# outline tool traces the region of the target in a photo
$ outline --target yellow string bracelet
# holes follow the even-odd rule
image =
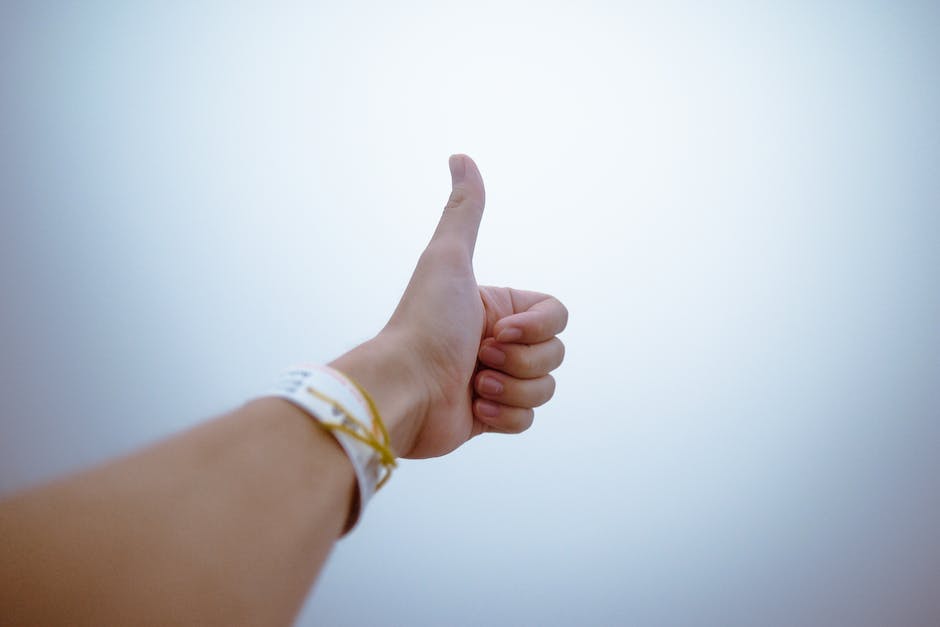
[[[303,366],[287,371],[271,393],[295,404],[312,416],[316,422],[333,435],[347,454],[356,473],[358,490],[345,527],[345,534],[354,527],[364,507],[378,489],[384,486],[397,466],[395,455],[391,447],[389,434],[373,399],[364,388],[343,373],[325,366]]]
[[[338,401],[311,387],[306,388],[308,393],[333,406],[345,418],[344,423],[320,422],[321,426],[332,432],[341,432],[369,446],[377,452],[384,471],[375,488],[377,492],[390,478],[392,470],[397,467],[396,458],[391,449],[387,430],[370,395],[353,380],[349,379],[365,397],[372,417],[372,429],[358,419]]]

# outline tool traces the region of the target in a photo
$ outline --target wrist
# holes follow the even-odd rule
[[[349,377],[361,386],[373,397],[380,415],[389,433],[392,449],[398,457],[407,455],[414,446],[426,412],[428,395],[418,375],[418,370],[411,354],[402,348],[408,344],[386,331],[327,364]]]

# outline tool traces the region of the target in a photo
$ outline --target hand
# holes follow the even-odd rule
[[[429,245],[420,258],[409,285],[390,321],[369,347],[376,354],[395,355],[391,359],[419,393],[418,400],[405,411],[407,423],[391,425],[394,449],[400,456],[417,458],[444,455],[482,432],[518,433],[528,428],[533,420],[533,408],[550,400],[556,386],[549,372],[561,365],[565,348],[556,335],[566,327],[567,310],[557,299],[540,293],[503,288],[477,286],[471,261],[486,198],[482,178],[473,160],[461,154],[450,158],[453,191]],[[376,386],[382,386],[381,376],[375,376]],[[334,365],[343,370],[342,358]]]

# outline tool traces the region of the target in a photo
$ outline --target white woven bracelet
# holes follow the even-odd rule
[[[324,426],[334,425],[361,435],[365,426],[374,434],[378,431],[369,402],[350,379],[337,370],[324,366],[306,365],[287,370],[269,395],[286,399],[301,408]],[[358,498],[352,508],[344,530],[344,535],[354,527],[366,505],[376,491],[378,485],[386,479],[390,469],[383,465],[381,456],[375,448],[338,428],[328,428],[347,454],[354,468],[358,486]]]

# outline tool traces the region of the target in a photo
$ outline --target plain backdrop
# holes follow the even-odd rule
[[[475,266],[479,282],[550,292],[572,312],[555,400],[539,410],[532,430],[518,437],[486,435],[443,459],[404,463],[351,537],[340,542],[298,621],[300,625],[819,625],[929,625],[940,620],[940,117],[940,11],[933,2],[428,2],[189,3],[2,3],[0,16],[0,492],[5,493],[145,445],[252,398],[292,363],[329,360],[380,330],[396,303],[449,195],[448,155],[462,151],[477,160],[488,189]]]

